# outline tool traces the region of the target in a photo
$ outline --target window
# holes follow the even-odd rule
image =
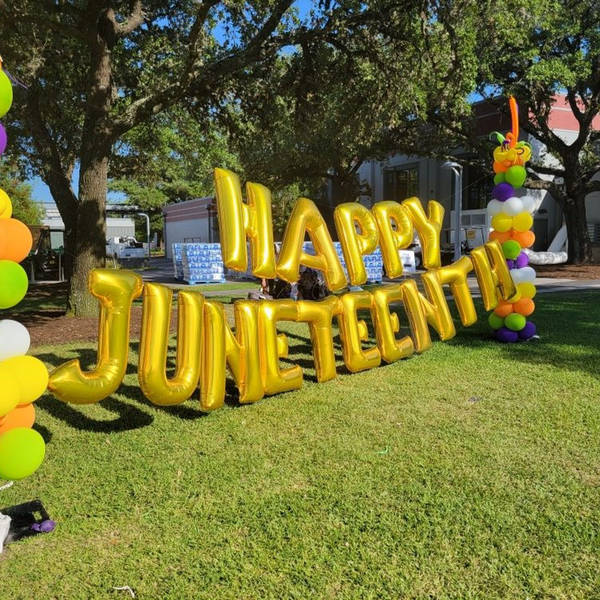
[[[419,176],[418,167],[400,169],[388,169],[384,170],[384,200],[392,200],[400,202],[405,199],[410,197],[419,195]]]

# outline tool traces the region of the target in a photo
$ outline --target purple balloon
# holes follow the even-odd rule
[[[495,332],[495,336],[498,341],[505,343],[513,343],[517,341],[519,337],[518,333],[509,329],[505,327],[502,327]]]
[[[515,261],[516,265],[516,268],[522,268],[528,265],[529,264],[529,260],[528,256],[525,252],[521,252],[518,256]]]
[[[499,201],[504,202],[509,198],[514,196],[514,190],[513,186],[508,183],[503,182],[498,184],[493,188],[492,192],[492,196]]]
[[[511,259],[506,259],[506,262],[509,269],[510,270],[515,268],[515,260]]]
[[[534,323],[530,321],[527,321],[523,329],[518,332],[518,336],[523,340],[528,340],[536,334],[536,327]]]
[[[0,124],[0,154],[1,156],[4,152],[6,148],[7,144],[7,136],[6,131],[2,124]]]

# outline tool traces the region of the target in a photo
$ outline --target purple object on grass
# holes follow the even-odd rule
[[[56,526],[56,522],[48,519],[43,521],[39,523],[34,523],[31,527],[32,530],[41,533],[48,533],[54,530]]]
[[[513,343],[517,341],[519,337],[518,333],[509,329],[505,327],[502,327],[495,332],[495,336],[498,341],[505,343]]]
[[[6,131],[3,125],[1,123],[0,125],[0,154],[1,156],[4,152],[6,148],[7,144],[7,136]]]
[[[529,264],[529,260],[528,256],[525,252],[521,252],[518,256],[515,261],[516,265],[516,268],[522,268],[528,265]]]
[[[534,336],[536,332],[536,327],[534,323],[530,321],[527,321],[523,329],[518,332],[518,336],[523,340],[527,340]]]
[[[513,186],[505,182],[503,182],[498,184],[493,188],[492,193],[493,198],[497,199],[498,201],[503,202],[514,196],[514,190]]]

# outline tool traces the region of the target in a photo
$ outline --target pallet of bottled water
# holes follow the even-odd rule
[[[182,254],[183,280],[188,284],[211,283],[221,283],[225,281],[225,269],[222,259],[220,243],[187,243],[182,245]]]
[[[183,273],[182,250],[183,243],[172,243],[172,257],[174,273],[174,278],[178,280],[183,280]]]

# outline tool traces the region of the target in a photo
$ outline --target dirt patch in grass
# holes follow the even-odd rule
[[[584,265],[564,265],[533,265],[539,278],[540,277],[574,279],[600,279],[600,265],[596,264]]]

